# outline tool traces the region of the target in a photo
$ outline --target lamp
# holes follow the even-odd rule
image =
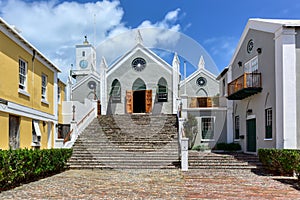
[[[257,53],[260,54],[262,53],[262,49],[261,48],[257,48]]]
[[[248,115],[252,114],[252,109],[248,109],[247,112]]]
[[[242,62],[240,60],[238,63],[239,68],[240,67],[242,66]]]

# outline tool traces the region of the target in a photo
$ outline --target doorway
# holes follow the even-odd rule
[[[14,149],[18,149],[20,145],[20,118],[17,116],[10,115],[9,118],[9,144],[10,148],[14,150]]]
[[[247,152],[256,152],[256,119],[254,118],[255,119],[251,119],[247,120],[246,124],[247,134]]]
[[[137,91],[133,91],[133,113],[145,113],[146,111],[146,105],[145,107],[146,103],[145,101],[146,99],[146,90],[139,90]]]

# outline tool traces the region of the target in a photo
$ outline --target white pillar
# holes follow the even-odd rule
[[[100,81],[101,89],[100,91],[101,115],[106,115],[107,107],[107,81],[106,76],[107,66],[105,58],[103,57],[100,64]]]
[[[182,171],[188,171],[188,143],[189,139],[187,138],[182,138],[181,141],[181,167]]]
[[[276,148],[293,149],[297,148],[297,119],[296,88],[296,59],[295,32],[294,28],[288,28],[284,27],[275,32],[275,66],[276,102],[276,106],[274,114],[276,113]]]
[[[187,119],[187,115],[188,101],[188,95],[184,94],[182,96],[181,94],[182,104],[182,116],[180,117],[185,118]]]
[[[173,108],[173,114],[176,114],[177,112],[178,107],[177,100],[179,95],[179,91],[178,88],[180,80],[179,79],[179,75],[180,63],[179,59],[177,55],[177,53],[175,53],[172,64],[172,90]]]

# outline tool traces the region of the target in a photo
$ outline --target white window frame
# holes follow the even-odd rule
[[[18,92],[24,95],[29,96],[30,96],[27,92],[27,81],[28,67],[28,63],[24,60],[20,58],[19,59],[19,87]],[[24,78],[24,81],[21,81],[21,77]],[[24,67],[24,70],[22,70],[21,71],[21,67]],[[23,72],[24,71],[24,74]]]
[[[201,136],[201,141],[205,141],[203,142],[210,141],[216,141],[214,140],[215,132],[215,117],[213,116],[202,116],[197,119],[199,119],[198,124],[199,130],[198,132]],[[204,128],[202,123],[203,119],[208,119],[208,118],[212,119],[213,127],[213,137],[210,139],[206,139],[202,138],[202,132],[203,128]]]
[[[44,103],[48,104],[47,99],[47,92],[48,78],[46,74],[42,74],[41,79],[41,101]]]

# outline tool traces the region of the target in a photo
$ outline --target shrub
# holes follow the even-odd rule
[[[217,150],[233,151],[237,151],[241,150],[241,147],[239,143],[217,143],[214,149]]]
[[[16,186],[22,183],[34,180],[59,172],[65,169],[65,165],[68,158],[69,159],[72,153],[72,149],[47,149],[43,150],[21,149],[16,150],[8,150],[0,151],[0,191],[11,187]]]
[[[195,146],[191,149],[194,150],[201,151],[210,150],[210,148],[206,145],[197,145],[199,146]]]
[[[300,152],[299,150],[279,149],[259,149],[258,153],[259,157],[260,160],[267,170],[268,170],[273,173],[283,175],[292,175],[295,171],[298,176],[299,179],[300,169]]]

